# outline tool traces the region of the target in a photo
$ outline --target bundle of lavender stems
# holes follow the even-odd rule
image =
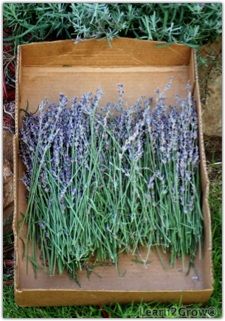
[[[28,191],[27,209],[23,221],[27,226],[26,241],[26,255],[36,270],[39,261],[47,268],[50,275],[60,274],[66,271],[76,279],[78,270],[84,269],[90,261],[118,263],[119,255],[124,252],[136,255],[141,247],[149,248],[156,247],[169,254],[170,261],[173,265],[178,257],[184,261],[185,255],[193,259],[201,245],[203,231],[199,174],[198,128],[196,109],[189,90],[185,98],[176,97],[176,102],[173,106],[167,105],[165,95],[158,92],[155,103],[151,98],[140,97],[132,107],[126,103],[123,85],[118,85],[118,99],[116,103],[101,104],[103,93],[100,89],[95,94],[87,93],[80,98],[75,97],[71,102],[62,94],[57,104],[49,104],[47,100],[42,101],[37,112],[33,114],[26,111],[20,133],[20,153],[26,169],[23,181]]]

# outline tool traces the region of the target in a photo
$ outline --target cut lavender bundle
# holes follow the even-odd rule
[[[28,190],[28,203],[23,222],[27,224],[26,254],[36,268],[38,263],[37,252],[41,255],[40,259],[43,265],[47,267],[50,274],[69,272],[73,277],[77,277],[77,271],[86,267],[89,260],[118,262],[119,253],[136,253],[140,246],[158,246],[170,254],[172,264],[176,258],[184,258],[187,254],[193,259],[201,243],[202,233],[202,216],[200,202],[199,171],[199,160],[197,136],[197,115],[190,93],[183,99],[177,99],[176,106],[167,106],[165,98],[160,94],[154,107],[152,99],[142,97],[132,106],[126,106],[123,85],[118,86],[119,95],[118,102],[101,106],[102,91],[98,90],[96,94],[86,93],[80,99],[76,97],[70,103],[65,96],[61,95],[57,104],[50,104],[46,101],[42,102],[37,113],[25,115],[20,135],[20,146],[21,156],[26,169],[23,181]],[[31,253],[27,250],[31,243]]]

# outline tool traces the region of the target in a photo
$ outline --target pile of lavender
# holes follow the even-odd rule
[[[42,264],[47,267],[50,275],[67,271],[72,277],[77,277],[77,271],[86,267],[89,261],[118,263],[119,254],[123,252],[136,254],[143,245],[149,249],[155,246],[170,254],[171,265],[178,258],[183,259],[187,255],[193,258],[201,244],[203,227],[200,200],[199,173],[199,155],[197,137],[197,113],[189,92],[185,99],[177,98],[176,106],[167,106],[165,96],[158,92],[156,102],[149,98],[142,97],[132,106],[128,106],[125,98],[123,85],[118,85],[118,103],[108,103],[105,107],[101,105],[102,92],[98,89],[96,94],[86,93],[81,98],[75,97],[71,102],[62,94],[57,104],[50,104],[46,101],[42,101],[36,114],[26,113],[20,135],[20,148],[22,160],[26,167],[26,172],[23,181],[28,190],[28,202],[24,220],[27,227],[26,254],[36,268],[41,260]]]

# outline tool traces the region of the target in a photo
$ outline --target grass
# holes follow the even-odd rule
[[[133,4],[75,3],[5,3],[3,7],[3,13],[4,29],[5,33],[4,42],[12,42],[15,50],[18,44],[34,41],[71,38],[96,38],[105,37],[109,39],[119,36],[171,42],[178,42],[197,47],[205,43],[212,41],[222,33],[222,3],[205,3],[201,4],[197,3],[184,3],[180,4],[170,3],[151,3]]]
[[[153,309],[157,309],[158,313],[168,317],[180,317],[179,308],[185,307],[185,310],[180,309],[180,313],[185,313],[189,316],[200,317],[203,309],[208,309],[209,313],[205,317],[209,317],[213,307],[215,312],[215,317],[221,317],[222,313],[222,228],[221,219],[222,209],[222,173],[221,164],[217,164],[220,160],[220,156],[215,157],[216,153],[213,149],[211,154],[207,153],[208,159],[208,169],[211,183],[209,199],[211,211],[212,221],[213,251],[214,277],[215,281],[214,286],[214,291],[212,296],[206,305],[202,305],[198,304],[186,306],[168,304],[150,303],[145,303],[120,305],[120,304],[99,306],[63,307],[29,308],[18,307],[14,302],[13,287],[9,286],[5,286],[3,289],[3,318],[52,318],[56,317],[65,318],[97,318],[102,317],[123,318],[150,317],[150,314]]]
[[[66,39],[105,38],[109,40],[119,36],[124,37],[163,41],[170,43],[182,43],[195,48],[198,48],[204,44],[212,42],[222,34],[222,3],[143,3],[141,4],[95,3],[3,3],[3,65],[4,99],[9,101],[12,94],[9,90],[14,88],[15,84],[15,70],[17,45],[33,42]]]

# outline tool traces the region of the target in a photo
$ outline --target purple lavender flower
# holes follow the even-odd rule
[[[155,107],[151,98],[141,97],[131,106],[126,106],[124,85],[118,85],[118,101],[101,106],[102,90],[97,90],[95,94],[86,92],[81,98],[75,97],[71,102],[61,93],[58,103],[50,104],[45,100],[41,103],[37,114],[25,114],[20,135],[20,149],[21,157],[25,166],[25,175],[23,180],[28,190],[32,188],[34,181],[38,183],[38,195],[43,193],[42,201],[50,213],[56,209],[63,217],[60,233],[62,237],[70,239],[71,234],[66,227],[67,222],[75,221],[73,215],[77,209],[77,219],[90,218],[90,225],[97,218],[107,221],[107,227],[101,237],[110,232],[110,244],[113,236],[116,240],[120,240],[119,249],[129,236],[134,234],[137,241],[135,247],[143,243],[149,236],[145,235],[144,241],[140,236],[147,231],[139,226],[140,231],[135,230],[137,225],[137,217],[140,222],[152,222],[151,244],[165,243],[165,247],[172,246],[173,240],[181,239],[176,231],[176,222],[183,224],[180,228],[185,233],[189,223],[193,219],[197,202],[195,182],[199,164],[197,111],[189,93],[186,98],[177,97],[177,106],[168,106],[166,101],[165,92],[170,89],[171,83],[162,92],[158,91]],[[80,244],[76,250],[74,247],[74,252],[69,261],[82,257]],[[169,212],[178,214],[179,220],[168,218]],[[95,250],[93,243],[99,244],[99,239],[91,242],[92,254]],[[45,223],[37,221],[40,217],[36,221],[39,228],[45,228]],[[50,201],[54,193],[54,200],[58,199],[58,207]],[[85,248],[85,259],[90,253]],[[193,236],[192,228],[187,234]],[[117,198],[121,203],[116,204]],[[80,223],[81,231],[84,226]],[[160,232],[156,229],[160,225]],[[35,174],[39,176],[34,180]],[[89,230],[86,235],[91,234]]]
[[[148,187],[149,189],[153,189],[154,187],[155,176],[154,175],[150,177],[148,183]]]
[[[41,229],[45,229],[45,222],[43,221],[39,221],[38,224]]]

